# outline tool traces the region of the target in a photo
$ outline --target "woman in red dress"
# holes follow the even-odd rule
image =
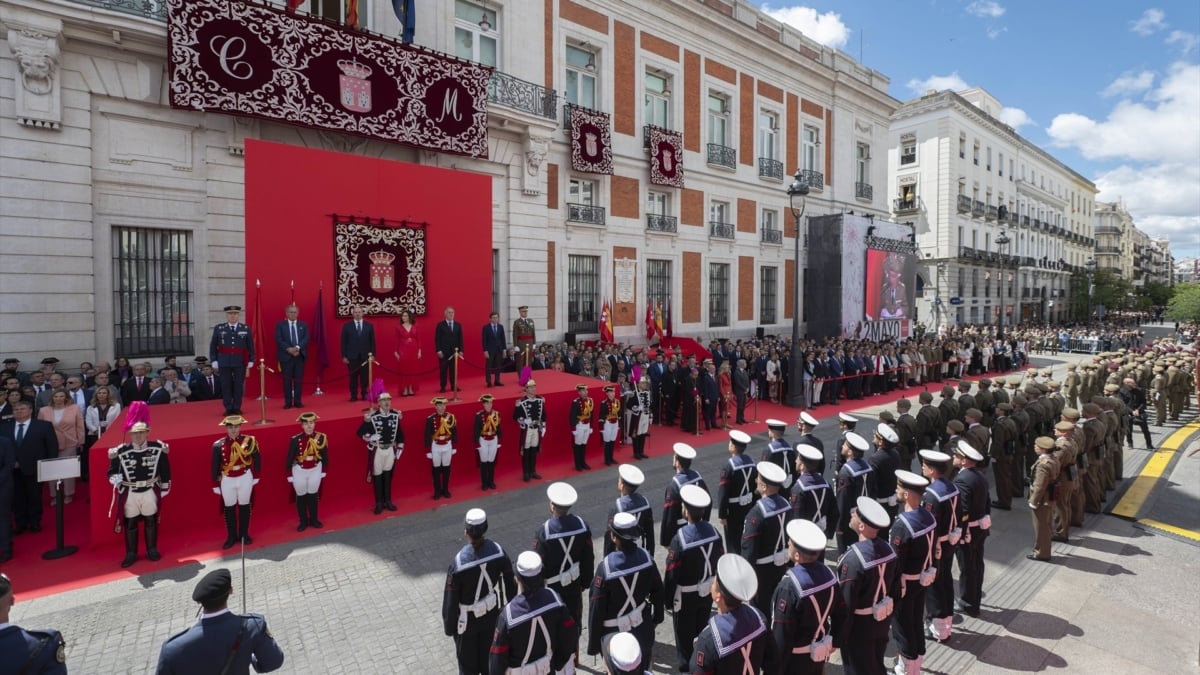
[[[397,345],[395,356],[399,363],[401,396],[413,396],[417,385],[417,376],[419,364],[422,354],[419,339],[419,335],[410,312],[404,309],[400,316],[400,322],[396,329]]]
[[[731,376],[731,370],[728,361],[722,363],[718,375],[718,383],[720,395],[719,404],[723,427],[726,429],[731,429],[727,422],[734,406],[733,402],[734,398],[732,389]]]

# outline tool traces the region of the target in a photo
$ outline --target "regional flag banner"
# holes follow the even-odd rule
[[[385,37],[330,24],[281,8],[235,0],[170,0],[168,17],[170,104],[176,108],[253,117],[317,129],[337,131],[442,152],[483,158],[487,156],[487,93],[491,70],[485,66],[404,44]]]
[[[572,169],[576,171],[611,175],[613,171],[610,124],[610,116],[606,113],[568,104],[572,157]]]
[[[684,188],[684,173],[682,163],[683,150],[681,133],[650,125],[649,130],[650,182],[657,185],[665,185],[680,188]]]

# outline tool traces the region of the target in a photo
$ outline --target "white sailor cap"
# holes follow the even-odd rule
[[[618,468],[618,473],[620,478],[625,484],[633,486],[639,486],[643,484],[645,479],[644,473],[638,468],[631,464],[621,464]]]
[[[766,420],[766,424],[769,429],[774,430],[786,429],[787,426],[786,422],[776,419],[772,418]]]
[[[602,638],[601,647],[601,654],[608,672],[617,673],[640,673],[640,667],[642,656],[640,645],[635,637],[630,633],[626,632],[610,633]]]
[[[795,449],[801,457],[803,459],[811,461],[819,461],[823,459],[823,454],[821,450],[810,444],[798,444]]]
[[[951,456],[943,452],[930,449],[923,449],[918,452],[920,458],[923,463],[938,464],[948,464],[951,460]]]
[[[977,462],[982,461],[983,457],[970,443],[963,439],[960,439],[955,449],[956,454],[960,455]]]
[[[539,577],[543,569],[540,555],[532,551],[524,551],[517,557],[516,566],[517,575],[524,577]]]
[[[623,539],[631,540],[635,539],[641,535],[641,533],[636,515],[626,512],[619,512],[614,515],[611,528],[615,535]]]
[[[885,423],[881,423],[876,428],[875,433],[889,443],[894,444],[899,443],[899,437],[895,430],[889,425]]]
[[[708,508],[711,504],[711,497],[707,491],[699,486],[694,484],[684,485],[680,490],[680,494],[681,498],[686,505],[695,508]]]
[[[681,442],[678,442],[673,445],[673,450],[674,454],[681,458],[689,460],[693,460],[696,458],[697,454],[696,450],[689,444]]]
[[[894,472],[899,484],[910,489],[923,489],[929,485],[930,481],[926,478],[918,474],[903,469],[899,469]]]
[[[729,432],[729,437],[733,443],[743,448],[747,446],[751,441],[751,437],[743,431],[734,429]]]
[[[718,584],[724,592],[742,602],[749,602],[754,596],[758,589],[757,577],[753,568],[747,560],[740,555],[726,552],[718,561],[717,570]]]
[[[839,413],[838,415],[839,421],[849,423],[857,423],[857,418],[853,416],[846,413]]]
[[[810,552],[823,552],[828,544],[828,538],[818,525],[812,521],[802,518],[798,518],[789,522],[786,527],[786,533],[791,542],[799,549]]]
[[[882,505],[881,505],[872,498],[866,496],[857,498],[856,505],[859,519],[865,524],[871,527],[882,530],[887,528],[890,524],[890,518]]]
[[[478,508],[473,508],[468,510],[465,517],[465,526],[476,526],[484,524],[487,522],[486,512],[482,509]]]
[[[578,496],[577,492],[570,484],[563,482],[554,482],[547,487],[547,495],[552,504],[562,507],[571,507],[577,502]]]
[[[771,485],[782,486],[787,479],[787,472],[780,466],[773,462],[761,461],[756,464],[756,470],[760,479],[765,483]]]
[[[847,432],[845,435],[845,441],[854,449],[860,452],[864,452],[868,450],[871,444],[863,437],[855,432]]]
[[[807,412],[801,412],[799,416],[799,421],[809,426],[816,427],[819,423],[817,419]]]

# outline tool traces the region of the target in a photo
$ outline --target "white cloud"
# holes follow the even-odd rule
[[[1000,28],[989,27],[986,32],[989,39],[995,39],[1007,31],[1007,27],[998,27]]]
[[[975,0],[966,7],[966,12],[978,17],[991,18],[997,18],[1005,14],[1006,8],[993,0]]]
[[[1103,97],[1122,96],[1140,93],[1152,88],[1155,77],[1155,72],[1148,70],[1144,70],[1138,73],[1126,72],[1109,84],[1102,93]]]
[[[1001,121],[1013,128],[1018,130],[1023,126],[1034,124],[1034,120],[1022,109],[1013,107],[1003,107],[1000,111],[998,116]]]
[[[1166,27],[1165,18],[1165,14],[1161,9],[1155,8],[1146,9],[1138,20],[1131,22],[1131,30],[1136,33],[1143,36],[1147,36]]]
[[[1168,36],[1165,40],[1165,44],[1178,46],[1181,56],[1188,56],[1200,43],[1200,38],[1196,34],[1178,30],[1170,31]]]
[[[850,30],[842,21],[840,15],[832,11],[822,14],[812,8],[799,5],[774,9],[764,4],[761,9],[768,15],[795,28],[810,38],[823,45],[837,49],[844,47],[849,39]]]
[[[1095,181],[1099,192],[1097,199],[1104,201],[1123,199],[1138,228],[1146,232],[1152,237],[1168,237],[1172,242],[1173,251],[1178,258],[1183,247],[1195,248],[1200,227],[1200,213],[1196,210],[1200,202],[1200,166],[1194,162],[1174,162],[1145,167],[1123,165],[1100,175]]]
[[[934,75],[924,80],[916,79],[911,80],[906,84],[913,92],[920,95],[930,90],[938,91],[949,90],[956,92],[969,88],[969,85],[959,76],[956,71],[948,75]]]

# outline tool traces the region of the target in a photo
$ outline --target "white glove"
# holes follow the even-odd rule
[[[287,482],[292,483],[294,483],[294,477],[290,477],[290,475],[287,479]]]
[[[525,417],[527,418],[523,418],[522,423],[523,426],[529,426],[532,422],[531,418]]]
[[[399,452],[404,450],[404,443],[398,443],[396,446]]]
[[[260,481],[260,479],[256,478],[255,477],[252,481],[252,485],[257,485]]]
[[[109,477],[109,482],[113,487],[117,487],[121,482],[121,476],[118,474],[114,474]]]
[[[169,495],[169,490],[162,490],[159,495],[160,499],[165,497]]]
[[[218,495],[218,496],[222,494],[219,487],[215,487],[212,489],[214,494]]]
[[[1031,510],[1036,510],[1037,508],[1032,502],[1028,502],[1028,505]]]
[[[324,478],[328,475],[325,473],[321,473],[320,476],[322,478]]]

